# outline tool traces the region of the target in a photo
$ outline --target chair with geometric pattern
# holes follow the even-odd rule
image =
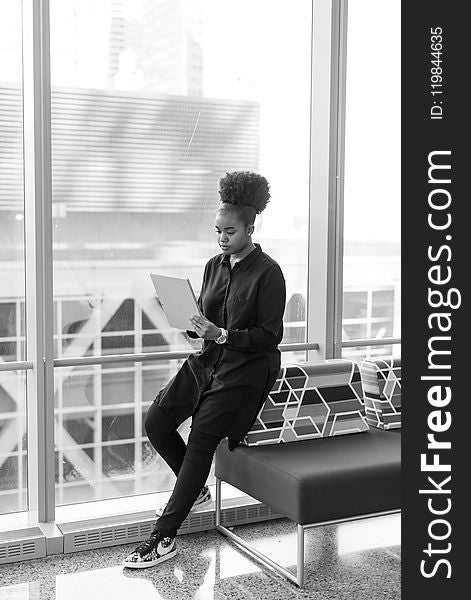
[[[339,359],[332,359],[315,363],[288,365],[281,368],[280,373],[265,402],[243,442],[247,446],[288,442],[327,437],[351,433],[358,433],[369,429],[366,420],[361,377],[358,366],[353,360]]]
[[[369,425],[382,429],[401,428],[401,357],[378,357],[361,360],[360,369],[364,392],[366,413],[366,417]]]

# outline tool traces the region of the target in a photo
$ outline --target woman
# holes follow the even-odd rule
[[[188,357],[177,373],[159,393],[146,414],[145,425],[149,440],[177,476],[173,492],[149,538],[140,544],[124,561],[125,566],[133,568],[147,568],[170,558],[176,554],[175,535],[194,504],[201,505],[211,501],[209,489],[205,484],[216,448],[222,438],[228,437],[230,451],[247,435],[280,371],[280,353],[278,346],[283,336],[283,316],[286,298],[285,281],[279,265],[252,241],[255,217],[265,209],[270,197],[268,183],[264,177],[250,172],[227,173],[219,182],[221,201],[215,220],[215,228],[222,253],[212,257],[205,266],[202,286],[198,303],[203,316],[195,315],[190,318],[192,328],[186,332],[190,336],[204,339],[201,351]],[[176,429],[191,415],[192,422],[187,446]]]

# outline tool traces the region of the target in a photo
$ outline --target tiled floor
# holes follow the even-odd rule
[[[389,516],[307,530],[305,534],[306,578],[304,589],[300,589],[254,560],[215,530],[178,536],[177,541],[178,553],[174,558],[151,569],[133,570],[121,566],[122,559],[135,545],[116,546],[97,550],[51,556],[45,558],[0,566],[0,600],[103,600],[109,598],[116,600],[220,600],[224,599],[241,600],[289,599],[344,600],[391,600],[400,598],[400,515]],[[296,542],[296,526],[286,518],[255,524],[238,526],[235,531],[277,562],[295,572]]]

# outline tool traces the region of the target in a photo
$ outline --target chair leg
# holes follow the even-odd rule
[[[221,480],[216,477],[216,495],[215,506],[216,510],[215,521],[215,527],[217,531],[234,541],[241,549],[246,551],[251,557],[256,559],[267,567],[286,578],[297,586],[302,587],[304,583],[304,526],[298,524],[297,541],[297,575],[295,576],[286,569],[253,547],[233,532],[221,524],[222,511],[221,510]]]
[[[216,477],[216,485],[215,512],[215,523],[216,527],[221,525],[221,503],[222,505],[221,498],[221,479],[220,479]]]
[[[297,583],[301,588],[304,584],[304,558],[305,560],[304,551],[304,537],[305,529],[303,525],[298,524],[297,527]]]

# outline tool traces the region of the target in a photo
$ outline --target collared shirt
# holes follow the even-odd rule
[[[255,242],[255,249],[231,267],[229,255],[221,254],[210,259],[205,267],[201,292],[198,301],[199,307],[206,318],[217,326],[228,330],[227,344],[215,345],[213,341],[203,341],[203,354],[223,353],[232,350],[243,352],[264,353],[276,350],[283,337],[283,324],[282,320],[285,306],[285,281],[280,267],[273,259],[263,252],[261,246]],[[187,331],[189,337],[198,337],[195,332]]]
[[[259,244],[255,244],[255,249],[231,267],[229,256],[223,253],[212,257],[206,264],[198,304],[203,315],[216,326],[228,329],[227,343],[219,344],[212,340],[204,340],[201,351],[189,356],[176,375],[158,395],[159,405],[180,423],[189,416],[193,416],[193,425],[204,431],[230,437],[230,446],[244,437],[252,425],[278,375],[281,361],[278,346],[283,336],[283,317],[286,299],[285,279],[278,263],[264,252]],[[198,337],[195,332],[187,331],[189,337]]]

